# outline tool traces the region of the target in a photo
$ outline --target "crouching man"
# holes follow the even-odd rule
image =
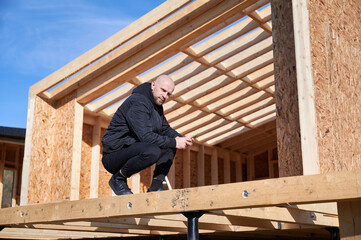
[[[109,185],[116,195],[121,195],[132,194],[127,184],[127,178],[136,173],[154,164],[156,164],[151,185],[147,192],[163,190],[163,181],[168,173],[176,153],[176,149],[184,149],[192,145],[194,140],[189,137],[183,137],[169,125],[164,115],[162,105],[169,97],[173,93],[175,86],[171,78],[165,75],[161,75],[150,83],[144,83],[135,88],[132,93],[117,110],[112,119],[102,139],[103,149],[103,154],[102,163],[106,170],[113,174],[109,181]]]

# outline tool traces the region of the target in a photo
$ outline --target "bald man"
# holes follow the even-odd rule
[[[189,137],[183,137],[169,125],[164,115],[162,106],[168,99],[173,92],[175,87],[174,83],[170,77],[166,75],[161,75],[150,83],[145,83],[140,85],[134,89],[131,96],[127,98],[114,115],[102,139],[103,149],[103,154],[102,163],[106,170],[113,174],[108,183],[116,195],[123,195],[132,194],[127,184],[127,178],[136,173],[154,164],[156,164],[151,185],[147,192],[163,190],[163,181],[168,173],[176,153],[176,149],[184,149],[192,145],[194,140]]]

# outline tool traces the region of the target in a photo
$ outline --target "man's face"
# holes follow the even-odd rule
[[[161,77],[154,81],[153,81],[151,86],[154,99],[156,104],[158,105],[162,105],[169,97],[173,92],[174,90],[174,84],[172,80],[168,77],[164,77]]]

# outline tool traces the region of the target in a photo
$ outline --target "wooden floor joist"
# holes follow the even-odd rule
[[[135,217],[203,210],[208,211],[241,208],[273,206],[284,206],[297,204],[331,202],[356,199],[361,199],[361,170],[356,171],[292,177],[246,182],[190,188],[159,192],[83,200],[54,202],[0,209],[0,226],[7,226],[17,224],[23,224],[48,223],[62,221],[79,221],[89,219],[95,220],[100,219],[122,217]]]

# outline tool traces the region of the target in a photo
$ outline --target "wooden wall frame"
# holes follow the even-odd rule
[[[332,70],[332,66],[345,66],[344,54],[351,54],[361,48],[348,40],[347,34],[327,23],[327,36],[339,35],[326,39],[326,52],[319,43],[321,38],[315,29],[315,6],[325,15],[325,7],[312,0],[306,2],[273,0],[270,7],[270,0],[235,0],[229,1],[207,0],[169,0],[107,40],[31,87],[29,91],[28,117],[22,177],[21,206],[0,210],[0,225],[7,226],[3,236],[10,236],[12,224],[39,230],[61,230],[64,235],[73,230],[90,237],[94,231],[103,231],[111,236],[180,234],[186,232],[183,218],[179,217],[179,212],[198,210],[208,211],[201,223],[201,233],[210,234],[219,231],[236,233],[253,232],[261,236],[269,230],[295,230],[293,234],[301,234],[299,227],[325,238],[324,227],[341,227],[341,236],[353,235],[344,223],[353,218],[359,224],[356,214],[360,205],[360,152],[352,145],[359,140],[361,126],[355,117],[360,111],[356,104],[356,110],[346,109],[344,123],[355,128],[354,137],[345,145],[355,151],[355,156],[348,155],[345,159],[336,158],[342,147],[332,147],[331,162],[324,155],[331,143],[337,143],[337,136],[342,135],[342,126],[331,126],[322,109],[333,104],[333,118],[344,104],[337,100],[322,96],[324,80],[316,72],[325,69],[314,56],[324,57],[328,64],[326,68],[330,77],[341,83],[338,73]],[[171,125],[184,135],[200,134],[197,146],[182,152],[177,160],[183,166],[180,173],[174,166],[170,172],[170,180],[175,186],[177,173],[181,175],[183,188],[159,193],[141,193],[151,179],[151,172],[135,175],[131,181],[132,188],[140,194],[118,197],[103,189],[105,179],[110,177],[99,167],[101,149],[100,138],[116,109],[135,87],[164,73],[171,75],[177,86],[171,100],[164,105],[164,111]],[[243,182],[243,166],[247,161],[248,180],[254,180],[254,152],[271,147],[276,135],[278,142],[280,178]],[[267,137],[257,142],[262,145],[249,151],[249,145],[241,145],[248,140],[232,142],[237,138],[252,131]],[[80,192],[82,163],[85,159],[89,164],[89,191]],[[331,210],[295,209],[289,205],[325,203],[334,203]],[[350,69],[353,89],[345,88],[355,102],[360,102],[352,93],[361,89],[353,79],[359,76]],[[344,6],[352,17],[360,7],[359,3],[349,3]],[[193,183],[191,164],[197,163],[197,187],[191,188]],[[344,17],[350,25],[359,30],[359,22]],[[232,183],[231,164],[236,166],[236,183]],[[298,219],[289,219],[284,210],[296,212]],[[241,216],[249,208],[258,208],[247,217]],[[334,39],[347,40],[345,50]],[[266,212],[278,211],[273,218],[267,217]],[[327,137],[329,129],[334,130],[330,143]],[[338,219],[337,210],[335,201],[343,212]],[[336,9],[337,3],[327,3],[330,9]],[[329,218],[319,215],[314,219],[317,213],[329,214]],[[211,174],[207,185],[207,166]],[[330,54],[331,46],[335,46],[335,54]],[[307,210],[310,218],[302,218]],[[276,130],[272,124],[273,120],[277,122]],[[42,189],[37,185],[39,181],[43,183]],[[349,168],[348,162],[356,163]],[[342,20],[335,25],[342,26]]]

